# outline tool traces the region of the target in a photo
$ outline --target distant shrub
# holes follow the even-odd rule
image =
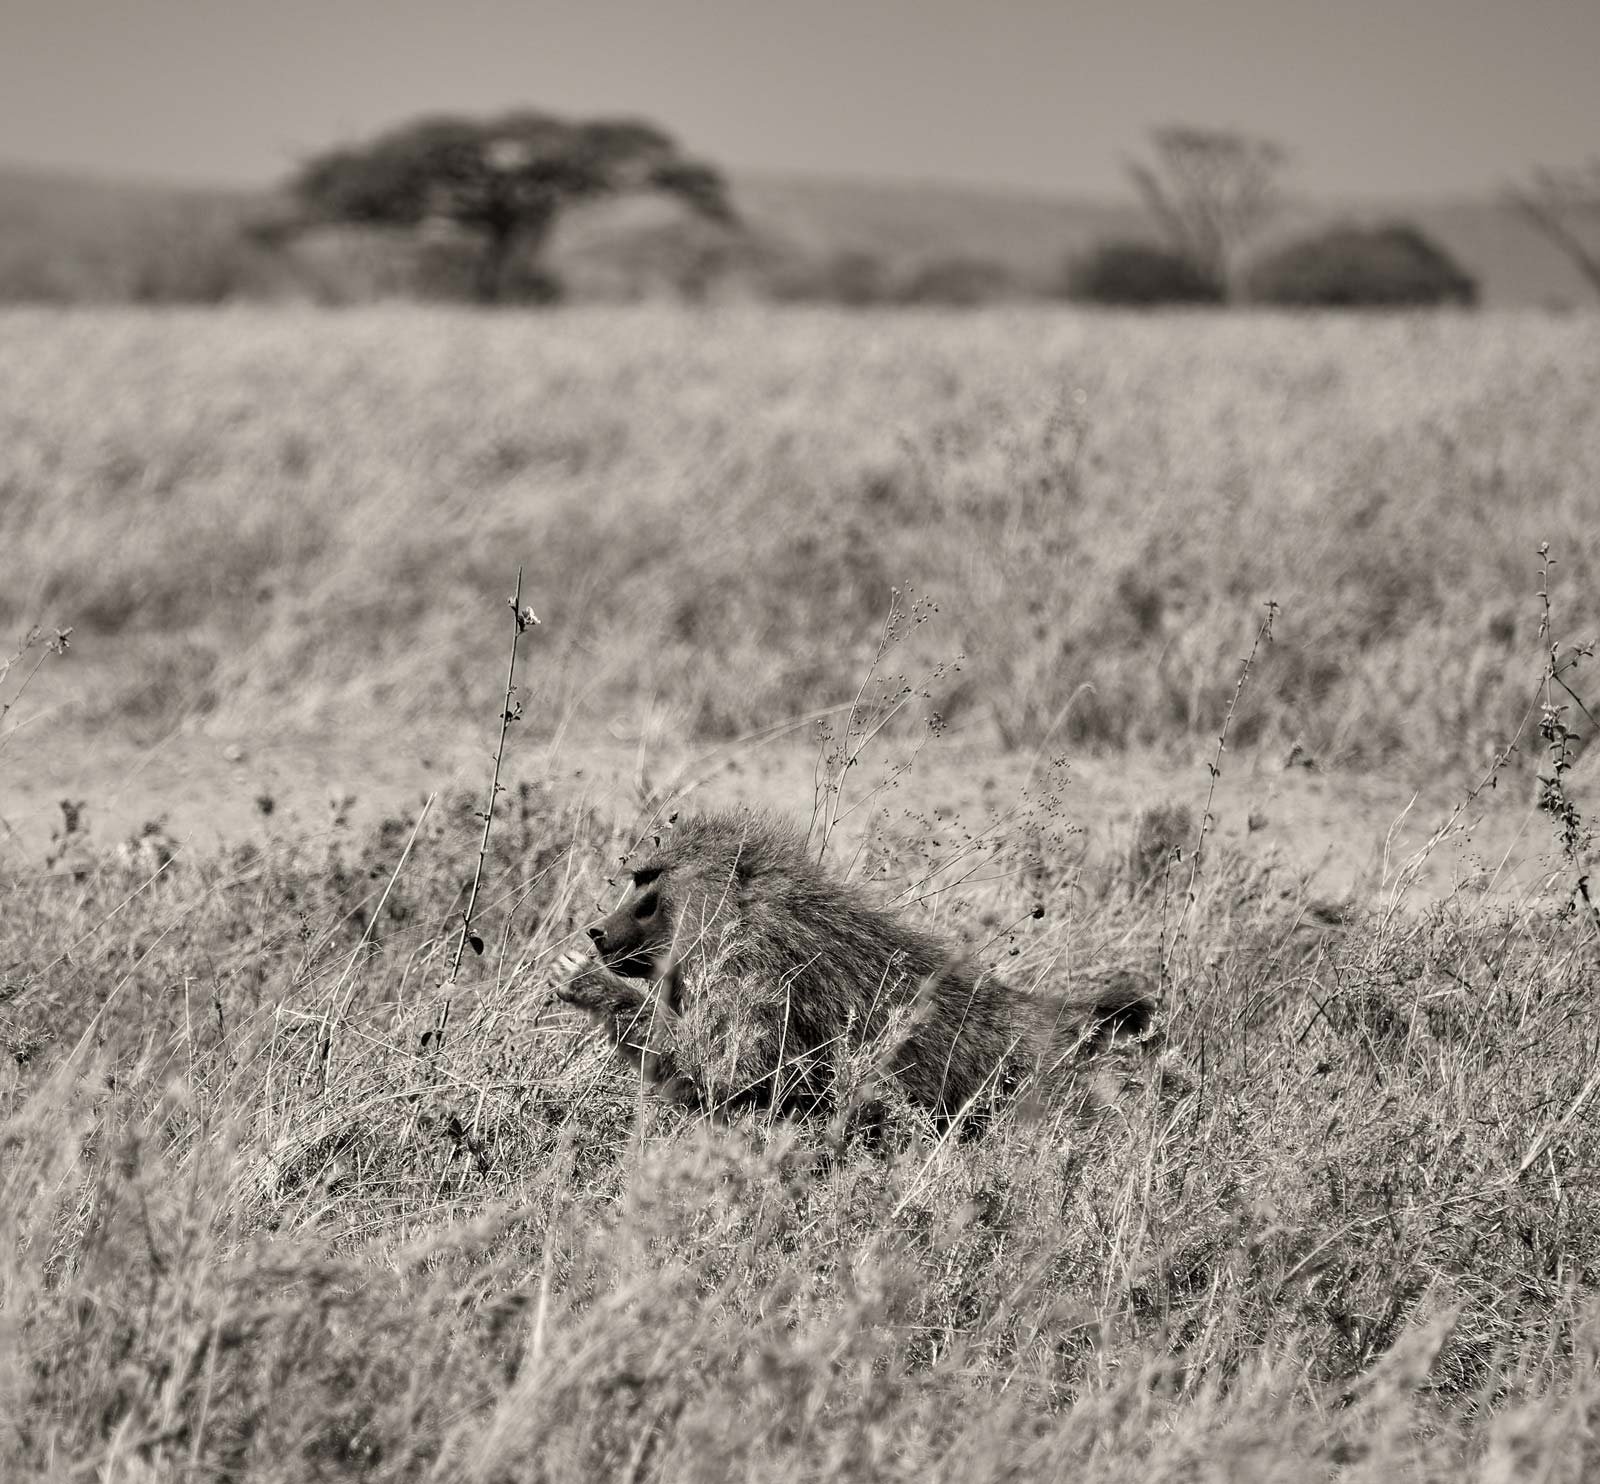
[[[772,297],[782,301],[831,303],[857,307],[889,301],[893,296],[893,285],[887,266],[876,254],[860,249],[845,249],[820,260],[798,260],[781,265],[768,279],[767,289]]]
[[[564,296],[570,300],[622,302],[675,298],[698,302],[740,294],[752,277],[771,267],[776,250],[758,234],[677,209],[673,202],[644,197],[629,197],[590,206],[568,215],[555,232],[542,263],[558,276]]]
[[[235,298],[268,299],[283,296],[291,288],[289,271],[273,249],[242,229],[238,206],[227,197],[214,202],[201,197],[152,195],[150,200],[91,202],[79,206],[84,219],[74,219],[64,207],[59,218],[42,209],[36,222],[22,209],[8,222],[0,205],[0,302],[58,302],[216,303]]]
[[[191,210],[158,217],[124,240],[120,252],[122,279],[120,296],[142,303],[220,303],[233,298],[271,297],[283,291],[285,275],[279,260],[222,211]]]
[[[418,258],[427,258],[430,249],[399,229],[352,226],[327,226],[308,229],[286,243],[283,251],[300,291],[321,304],[340,305],[419,295],[423,270]]]
[[[1006,264],[982,257],[959,255],[929,259],[917,266],[901,284],[897,296],[904,303],[955,306],[976,306],[1019,296],[1020,286],[1012,269]]]
[[[1290,306],[1385,306],[1471,304],[1477,299],[1477,282],[1444,250],[1412,225],[1402,223],[1373,228],[1338,227],[1289,244],[1265,256],[1247,272],[1247,296],[1257,302]]]
[[[1077,301],[1107,305],[1138,306],[1193,303],[1219,303],[1224,297],[1223,287],[1183,255],[1151,243],[1128,240],[1115,240],[1102,243],[1068,264],[1063,284],[1067,297]]]
[[[420,298],[450,302],[481,298],[477,267],[473,259],[463,254],[458,247],[425,242],[416,260],[416,293]],[[496,290],[496,302],[521,305],[553,305],[566,298],[565,286],[560,276],[533,257],[511,257],[501,268]]]

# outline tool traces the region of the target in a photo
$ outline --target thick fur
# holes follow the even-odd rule
[[[845,1060],[864,1051],[901,1084],[907,1096],[945,1119],[1008,1095],[1046,1093],[1111,1032],[1146,1028],[1154,1007],[1145,980],[1134,972],[1116,974],[1071,998],[1018,992],[988,974],[948,942],[875,905],[861,888],[834,880],[810,857],[799,833],[765,817],[734,811],[683,820],[634,868],[634,883],[619,908],[589,930],[601,959],[565,958],[557,994],[604,1024],[620,1052],[666,1097],[710,1109],[772,1103],[793,1111],[827,1104]]]

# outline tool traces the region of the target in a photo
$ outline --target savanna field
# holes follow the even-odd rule
[[[600,308],[501,314],[398,306],[367,309],[17,310],[0,315],[0,622],[0,705],[0,1475],[7,1479],[1580,1480],[1600,1471],[1600,980],[1584,773],[1551,761],[1595,662],[1548,674],[1600,631],[1600,339],[1593,316],[1497,313],[1401,316]],[[885,1137],[754,1114],[719,1125],[653,1101],[551,990],[551,965],[614,896],[620,859],[711,798],[779,809],[814,831],[835,873],[967,947],[1018,989],[1061,990],[1108,966],[1137,965],[1161,990],[1158,1035],[1093,1070],[1093,1100],[1014,1109],[968,1139],[892,1103]],[[478,869],[521,567],[530,606],[488,845]],[[1318,868],[1322,829],[1359,841],[1337,883]],[[1557,773],[1554,814],[1530,807],[1538,767]],[[329,810],[319,769],[337,753],[342,789]]]

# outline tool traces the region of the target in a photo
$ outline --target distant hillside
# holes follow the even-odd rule
[[[240,228],[265,200],[260,193],[91,178],[0,165],[0,300],[218,300],[241,294],[256,295],[284,287],[284,274],[267,253],[241,240]]]
[[[747,232],[738,238],[654,200],[623,200],[568,214],[552,247],[552,264],[577,298],[624,298],[669,291],[702,292],[728,281],[756,293],[805,292],[831,263],[901,279],[923,267],[957,261],[991,266],[1021,292],[1047,292],[1058,283],[1064,261],[1102,238],[1150,234],[1146,216],[1133,202],[1089,201],[963,186],[819,179],[740,173],[732,184]],[[281,251],[251,239],[244,228],[274,208],[268,193],[81,178],[0,166],[0,300],[218,300],[234,296],[354,299],[404,292],[416,278],[418,250],[404,235],[328,231]],[[1480,281],[1484,302],[1493,305],[1568,305],[1594,302],[1592,294],[1566,259],[1513,214],[1492,202],[1465,202],[1352,206],[1298,205],[1276,223],[1275,240],[1332,220],[1411,220],[1449,249]]]

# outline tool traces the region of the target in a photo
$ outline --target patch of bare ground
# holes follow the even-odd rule
[[[89,742],[45,728],[10,752],[0,836],[9,869],[36,867],[53,852],[62,858],[63,800],[72,803],[83,840],[105,845],[135,838],[155,825],[175,843],[206,850],[262,833],[329,834],[367,826],[434,793],[480,786],[487,744],[437,732],[233,738],[186,732],[144,744],[103,736]],[[1215,837],[1246,858],[1275,865],[1329,898],[1374,898],[1400,885],[1419,903],[1467,892],[1505,902],[1564,889],[1560,853],[1523,777],[1511,775],[1461,808],[1474,778],[1438,776],[1421,787],[1379,775],[1326,772],[1294,755],[1262,749],[1227,756],[1212,802]],[[1187,805],[1198,821],[1210,782],[1203,756],[1185,765],[1155,752],[1043,760],[951,736],[921,751],[913,768],[897,774],[891,749],[860,771],[861,793],[894,776],[843,825],[847,835],[908,820],[932,820],[983,832],[1018,817],[1047,795],[1058,826],[1077,832],[1088,859],[1124,853],[1142,812],[1164,804]],[[621,737],[606,731],[520,746],[510,762],[512,777],[547,783],[561,796],[623,817],[648,800],[671,799],[676,806],[741,804],[807,819],[812,811],[818,747],[795,736],[701,748],[653,734]],[[1578,769],[1572,789],[1581,806],[1594,794],[1592,765]]]

